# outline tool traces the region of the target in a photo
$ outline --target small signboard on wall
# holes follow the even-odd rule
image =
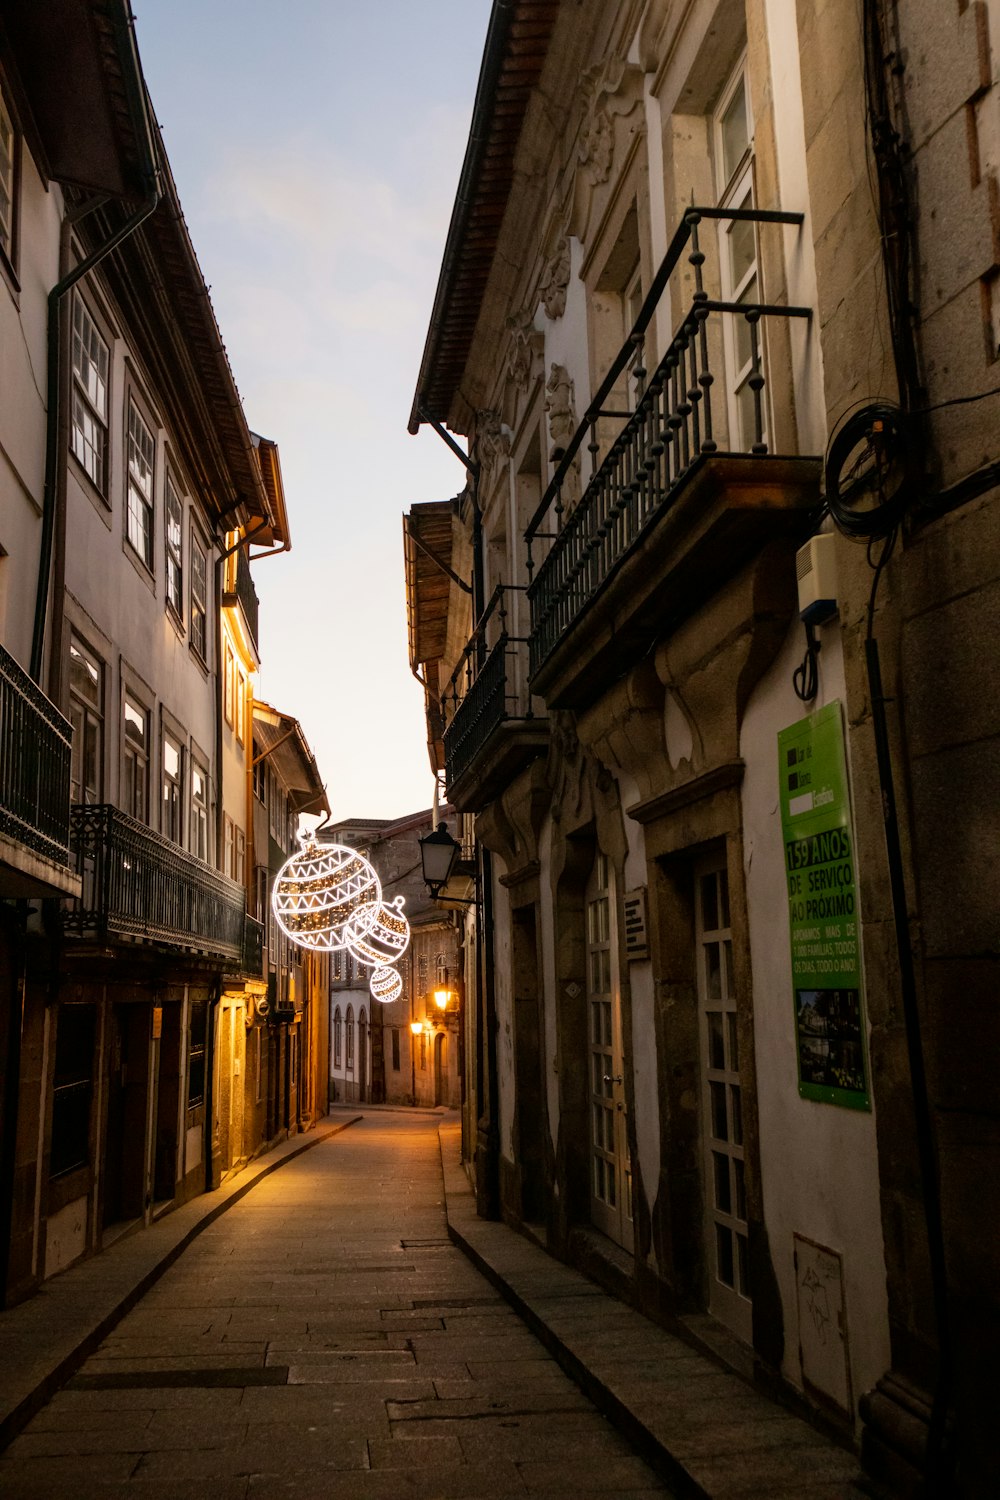
[[[643,886],[626,893],[623,900],[626,960],[630,962],[649,959],[648,921],[647,916],[647,888]]]
[[[834,702],[778,733],[780,800],[789,906],[795,1029],[801,1097],[858,1109],[869,1109],[861,966],[857,918],[856,875],[840,702]]]

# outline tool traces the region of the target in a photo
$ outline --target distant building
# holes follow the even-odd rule
[[[411,945],[396,966],[404,986],[398,998],[387,1005],[373,998],[369,989],[370,968],[362,965],[345,949],[331,956],[330,1100],[458,1106],[461,1100],[460,1067],[460,1017],[465,1000],[455,919],[431,902],[422,878],[419,839],[432,830],[432,814],[429,810],[392,820],[355,818],[323,827],[321,839],[360,850],[370,860],[379,875],[385,901],[405,897],[404,912],[411,926]],[[442,1007],[434,1002],[434,990],[449,997]]]

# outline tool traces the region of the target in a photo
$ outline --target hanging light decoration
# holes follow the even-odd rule
[[[300,851],[285,862],[275,879],[271,907],[280,928],[291,941],[301,947],[322,951],[330,951],[347,947],[349,940],[360,940],[378,920],[382,911],[380,882],[377,873],[367,859],[350,847],[307,840]],[[380,963],[385,961],[381,956],[374,961]]]
[[[410,938],[410,926],[403,912],[404,897],[400,894],[390,903],[378,903],[372,918],[368,912],[359,913],[365,922],[349,923],[344,944],[358,962],[366,966],[382,967],[389,965],[399,958],[408,946]]]
[[[370,977],[369,986],[373,998],[383,1004],[388,1004],[399,998],[403,989],[402,977],[397,970],[390,966],[382,966],[374,969]]]

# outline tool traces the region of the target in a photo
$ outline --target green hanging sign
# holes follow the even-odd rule
[[[840,702],[834,702],[778,733],[781,816],[789,906],[795,1026],[800,1096],[855,1109],[870,1109],[867,1069],[854,851]]]

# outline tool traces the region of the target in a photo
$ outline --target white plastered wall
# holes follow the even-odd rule
[[[846,697],[840,629],[835,622],[821,629],[820,692],[814,704],[804,705],[794,694],[791,675],[803,656],[802,628],[796,621],[775,663],[756,689],[743,720],[740,749],[746,765],[742,791],[745,869],[751,955],[763,1210],[771,1257],[781,1296],[785,1332],[783,1373],[790,1382],[801,1387],[797,1292],[793,1237],[796,1233],[841,1255],[853,1403],[878,1380],[889,1364],[887,1306],[874,1114],[799,1098],[787,894],[778,789],[777,733],[829,702]]]

